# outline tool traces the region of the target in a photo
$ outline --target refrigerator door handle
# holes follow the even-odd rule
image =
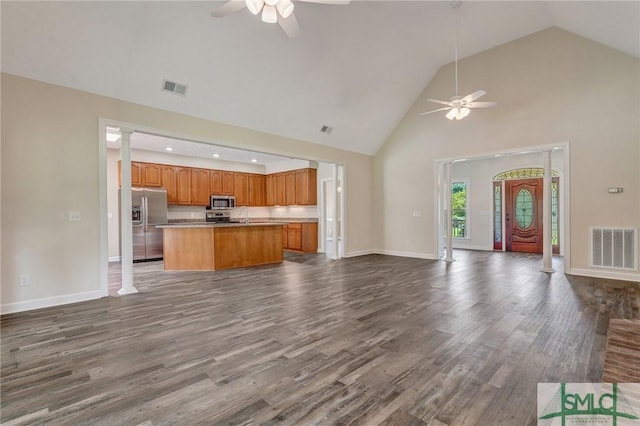
[[[145,229],[145,233],[147,230],[149,223],[148,199],[145,195],[142,199],[143,203],[143,222]]]

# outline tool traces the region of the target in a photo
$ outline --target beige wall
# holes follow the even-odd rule
[[[1,180],[2,275],[1,300],[3,312],[56,304],[99,296],[99,275],[103,260],[100,255],[100,231],[99,162],[98,126],[100,117],[166,130],[172,134],[189,135],[191,140],[223,142],[227,145],[299,158],[344,163],[347,167],[349,240],[346,247],[347,254],[369,251],[373,248],[372,230],[372,157],[190,117],[101,96],[26,79],[3,73],[1,84],[2,139]],[[69,210],[81,211],[82,221],[69,223],[66,216]],[[25,287],[18,287],[20,274],[30,274],[31,284]]]
[[[460,92],[464,95],[482,88],[489,92],[482,100],[500,102],[497,108],[473,111],[465,120],[454,122],[447,120],[442,112],[420,117],[418,113],[438,108],[426,98],[448,99],[454,90],[453,67],[451,63],[439,71],[374,158],[374,176],[377,238],[376,245],[382,251],[424,256],[437,256],[437,242],[434,234],[435,194],[435,160],[449,158],[461,158],[492,152],[568,142],[570,146],[571,212],[571,270],[582,271],[589,270],[589,225],[640,227],[640,60],[556,28],[552,28],[459,61]],[[614,186],[625,187],[622,194],[608,195],[607,188]],[[424,212],[420,217],[412,217],[414,209]]]

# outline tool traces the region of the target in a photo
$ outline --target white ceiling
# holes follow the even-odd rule
[[[297,39],[288,39],[277,25],[265,24],[246,10],[219,20],[209,15],[221,2],[210,1],[76,2],[1,2],[2,71],[9,73],[233,125],[368,154],[376,152],[441,66],[453,61],[454,13],[449,2],[425,1],[353,1],[348,7],[297,2],[295,11],[302,33]],[[465,57],[555,25],[640,58],[640,2],[554,2],[496,2],[468,1],[458,10],[460,57]],[[160,91],[163,78],[189,85],[186,98]],[[330,136],[319,132],[322,125],[334,127]]]
[[[176,139],[143,133],[136,132],[131,135],[130,144],[131,149],[159,152],[169,155],[180,155],[212,159],[220,161],[228,161],[253,164],[265,165],[270,165],[279,163],[290,160],[291,158],[222,146]],[[107,140],[107,148],[120,149],[122,139],[118,138],[117,140],[111,141]],[[119,135],[117,129],[112,131],[107,127],[107,134]]]

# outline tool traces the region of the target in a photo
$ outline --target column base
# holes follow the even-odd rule
[[[541,272],[549,273],[553,273],[556,271],[552,268],[543,267],[542,269],[541,267]]]
[[[138,293],[138,291],[135,287],[127,288],[125,288],[123,287],[116,292],[120,295],[124,295],[129,294]]]
[[[455,262],[456,260],[455,258],[445,257],[443,260],[448,263]]]

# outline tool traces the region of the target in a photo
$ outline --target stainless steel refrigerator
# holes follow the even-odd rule
[[[133,261],[142,260],[159,259],[163,258],[163,232],[161,228],[156,228],[156,225],[166,224],[168,220],[167,207],[167,195],[165,189],[132,188],[131,192],[132,198],[132,227],[133,249]]]

